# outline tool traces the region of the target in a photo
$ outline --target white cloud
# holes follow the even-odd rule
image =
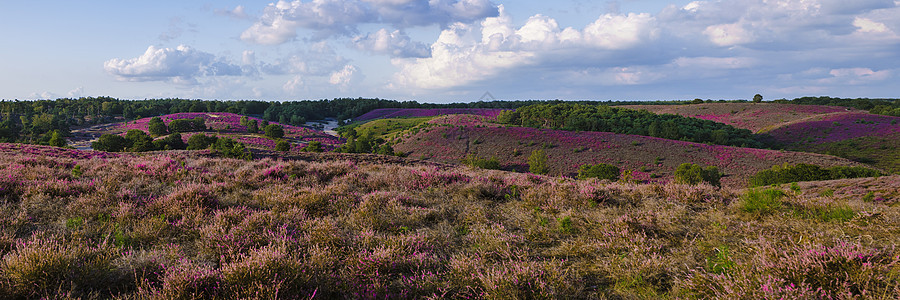
[[[84,87],[78,87],[74,89],[69,91],[67,94],[68,97],[73,98],[78,98],[84,96]]]
[[[427,57],[431,55],[430,49],[427,45],[417,42],[412,41],[406,34],[398,30],[391,32],[385,29],[380,29],[379,31],[365,36],[358,36],[353,39],[353,43],[358,49],[378,54],[390,55],[392,57]]]
[[[237,19],[247,19],[251,17],[246,13],[245,8],[245,7],[241,5],[237,5],[234,9],[224,9],[216,10],[216,13],[220,15],[228,16]]]
[[[834,77],[830,78],[822,79],[822,83],[832,84],[836,83],[840,83],[854,85],[870,83],[877,81],[882,81],[890,78],[891,72],[887,70],[875,71],[869,68],[843,68],[841,69],[834,69],[829,72],[829,74]]]
[[[340,86],[344,88],[350,87],[351,83],[359,79],[359,73],[357,67],[350,65],[345,65],[341,70],[334,72],[330,75],[329,84]]]
[[[296,75],[283,85],[282,89],[288,94],[293,96],[298,95],[300,91],[305,91],[305,83],[301,75]]]
[[[175,48],[160,48],[150,45],[143,55],[129,59],[110,59],[103,64],[106,72],[123,81],[169,81],[177,83],[193,83],[197,77],[210,76],[233,76],[242,75],[242,70],[240,66],[231,63],[224,59],[209,53],[196,50],[187,46],[181,45]]]
[[[885,24],[877,22],[867,18],[857,17],[854,20],[853,25],[857,27],[857,31],[863,33],[887,33],[891,32]]]
[[[752,32],[744,29],[741,24],[734,23],[732,24],[724,24],[712,25],[706,28],[703,33],[709,37],[710,41],[719,46],[731,46],[749,43],[755,41]]]
[[[290,2],[281,0],[266,7],[261,18],[241,34],[241,39],[247,42],[268,45],[280,44],[296,39],[298,29],[309,29],[316,33],[313,38],[321,39],[335,35],[350,35],[358,32],[358,24],[386,24],[400,28],[438,24],[444,26],[457,22],[470,22],[497,15],[497,7],[488,0],[315,0],[308,2],[297,0]]]
[[[602,16],[584,29],[584,38],[586,42],[604,49],[608,49],[619,50],[633,47],[643,42],[656,38],[658,34],[656,27],[655,20],[651,15],[645,13],[637,14],[632,14],[625,15],[617,15],[607,14]]]
[[[272,63],[262,63],[260,67],[261,71],[267,74],[272,75],[299,74],[309,76],[327,76],[333,72],[342,69],[348,62],[348,60],[337,54],[334,49],[325,42],[318,42],[311,45],[303,51],[298,51],[286,57],[279,59]]]

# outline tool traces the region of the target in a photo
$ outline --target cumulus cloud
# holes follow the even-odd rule
[[[732,1],[695,1],[681,7],[671,5],[657,14],[637,13],[606,13],[582,28],[562,28],[554,18],[540,14],[532,16],[518,26],[500,5],[498,16],[486,18],[478,23],[456,23],[445,28],[433,44],[431,57],[415,58],[396,58],[392,61],[398,68],[389,86],[397,90],[481,90],[485,87],[531,90],[557,90],[561,93],[578,88],[595,91],[601,87],[648,85],[672,87],[693,80],[715,86],[712,90],[738,89],[751,91],[809,91],[830,90],[829,84],[862,86],[882,82],[894,77],[894,70],[900,69],[900,55],[896,51],[900,39],[895,32],[900,29],[900,9],[896,1],[867,0],[856,2],[832,0],[736,0]],[[785,78],[806,83],[807,88],[790,87]],[[872,66],[874,61],[888,65],[878,69],[852,66]],[[811,69],[821,70],[815,74],[804,73]]]
[[[330,75],[329,82],[330,84],[342,87],[344,89],[350,87],[353,82],[358,80],[360,75],[358,71],[357,67],[350,65],[345,65],[341,70],[334,72]]]
[[[247,42],[268,45],[280,44],[296,39],[298,29],[307,29],[315,32],[314,38],[321,39],[335,35],[349,36],[358,32],[358,24],[387,24],[399,28],[437,24],[444,26],[457,22],[470,22],[498,14],[496,6],[488,0],[314,0],[307,2],[297,0],[290,2],[282,0],[267,6],[259,20],[241,34],[241,39]]]
[[[197,77],[212,76],[235,76],[242,75],[242,66],[235,65],[220,57],[182,45],[175,48],[161,48],[154,46],[149,46],[145,53],[138,57],[129,59],[114,58],[104,62],[104,69],[108,73],[123,81],[169,81],[179,83],[193,83]]]
[[[260,68],[265,74],[274,75],[299,74],[309,76],[328,76],[334,71],[342,69],[349,61],[345,58],[337,54],[334,49],[325,42],[319,42],[313,44],[308,48],[278,59],[271,63],[261,63]]]
[[[431,55],[431,51],[429,47],[422,43],[412,41],[406,34],[398,30],[391,32],[385,29],[381,29],[374,33],[363,36],[358,36],[353,39],[354,46],[358,49],[378,54],[390,55],[392,57],[427,57]]]
[[[220,9],[215,11],[216,13],[217,14],[230,17],[237,19],[247,19],[251,17],[246,13],[245,8],[245,7],[241,5],[237,5],[234,9]]]

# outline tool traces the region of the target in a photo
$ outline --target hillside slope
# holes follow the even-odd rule
[[[586,164],[607,163],[617,166],[623,170],[632,170],[634,179],[644,181],[667,181],[671,179],[677,166],[683,163],[693,163],[716,166],[727,176],[722,179],[722,184],[730,186],[745,186],[749,176],[774,165],[804,163],[826,166],[855,166],[860,164],[849,160],[827,155],[700,144],[649,137],[598,132],[578,132],[517,127],[504,127],[488,122],[482,117],[459,115],[436,118],[429,122],[432,126],[409,133],[393,148],[414,157],[450,163],[458,163],[469,154],[486,158],[495,157],[507,168],[520,171],[528,171],[527,160],[532,151],[541,149],[547,153],[551,174],[564,175],[574,175],[579,167]]]
[[[775,103],[705,103],[701,104],[677,105],[625,105],[620,107],[636,109],[644,109],[657,114],[673,114],[714,121],[757,132],[767,129],[771,129],[795,121],[805,119],[812,116],[827,114],[847,112],[863,112],[852,108],[832,106],[800,105]]]
[[[0,144],[0,294],[7,298],[244,299],[345,299],[423,298],[468,299],[567,298],[585,299],[680,298],[794,299],[892,297],[900,294],[897,244],[900,209],[895,198],[872,201],[780,190],[771,211],[751,211],[743,191],[700,185],[612,183],[473,169],[326,160],[315,162],[267,159],[251,161],[198,157],[189,152],[96,156],[98,152]]]

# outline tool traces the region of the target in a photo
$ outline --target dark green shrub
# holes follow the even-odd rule
[[[167,134],[168,130],[167,127],[160,117],[153,117],[148,123],[149,129],[149,133],[154,136],[161,136]]]
[[[778,165],[774,166],[770,169],[761,171],[751,177],[749,183],[751,187],[754,187],[804,181],[814,181],[829,180],[849,178],[872,177],[884,175],[882,172],[876,170],[863,167],[850,167],[840,166],[829,168],[822,168],[815,165],[805,164],[789,165],[786,163],[783,165]]]
[[[187,150],[200,150],[209,148],[211,145],[215,144],[218,139],[216,136],[208,136],[204,134],[198,134],[190,137],[187,144]]]
[[[133,152],[142,152],[155,150],[155,146],[152,138],[145,132],[141,130],[135,129],[131,129],[126,133],[125,138],[130,146],[128,147],[128,151]]]
[[[123,137],[119,135],[111,134],[102,134],[98,141],[92,142],[92,149],[100,151],[115,152],[119,152],[123,151],[130,146],[127,140]]]
[[[275,150],[278,151],[283,151],[281,152],[289,151],[291,147],[291,143],[286,140],[280,140],[276,143]]]
[[[547,163],[547,156],[543,150],[534,150],[529,157],[528,161],[529,167],[529,172],[536,174],[548,174],[549,170]]]
[[[51,139],[50,137],[49,144],[51,146],[60,147],[64,147],[68,144],[67,143],[66,139],[64,138],[59,130],[54,130],[51,134]]]
[[[320,141],[310,141],[306,146],[301,149],[301,151],[308,152],[323,152],[324,150]]]
[[[213,146],[213,150],[217,151],[221,155],[224,157],[231,158],[243,159],[248,160],[252,159],[252,154],[246,148],[243,144],[233,139],[229,138],[218,138]]]
[[[719,186],[720,182],[721,174],[716,166],[709,166],[705,168],[701,167],[700,165],[688,163],[683,163],[676,169],[675,176],[675,182],[685,184],[698,184],[702,182],[707,182],[712,185]]]
[[[580,179],[594,178],[611,180],[612,181],[618,181],[620,174],[620,169],[617,167],[609,164],[601,163],[596,165],[583,165],[579,168],[578,177]]]
[[[168,128],[169,132],[191,132],[202,131],[206,130],[205,124],[205,120],[201,117],[197,117],[193,119],[182,119],[174,120],[169,123]]]
[[[282,138],[284,135],[284,130],[282,126],[277,124],[271,124],[264,127],[264,131],[266,136],[270,138],[276,138],[274,139]]]
[[[501,167],[499,162],[496,157],[491,157],[490,159],[479,157],[473,154],[469,154],[463,161],[463,164],[474,167],[485,169],[492,169],[499,170]]]
[[[250,133],[258,133],[259,129],[257,120],[253,119],[254,120],[249,120],[247,123],[247,132]]]
[[[187,144],[185,144],[180,133],[173,133],[162,139],[156,140],[153,143],[155,148],[161,150],[183,150],[187,148]]]

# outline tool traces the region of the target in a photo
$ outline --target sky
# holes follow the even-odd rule
[[[808,96],[900,98],[900,0],[734,0],[706,1],[652,0],[589,1],[583,0],[389,0],[201,1],[1,1],[0,6],[0,100],[54,99],[64,97],[108,96],[123,99],[170,98],[279,101],[363,97],[438,103],[499,99],[630,100],[750,99],[759,92],[767,100]]]

